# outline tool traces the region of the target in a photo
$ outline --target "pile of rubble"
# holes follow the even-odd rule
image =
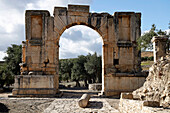
[[[149,72],[149,74],[147,78],[146,77],[146,81],[142,87],[133,92],[133,97],[142,100],[151,101],[155,101],[160,103],[160,107],[161,106],[165,107],[170,108],[170,54],[165,57],[161,57],[161,59],[160,59],[150,67]]]

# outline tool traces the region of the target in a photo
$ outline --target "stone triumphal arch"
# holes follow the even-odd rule
[[[60,37],[65,30],[70,27],[76,25],[85,25],[97,31],[101,36],[103,41],[102,78],[102,94],[108,96],[117,95],[121,92],[125,92],[132,91],[138,88],[144,83],[145,77],[141,75],[140,57],[140,53],[137,48],[136,39],[140,37],[141,29],[140,30],[141,22],[141,13],[129,12],[115,12],[113,16],[107,13],[89,13],[89,6],[75,5],[68,5],[68,8],[64,7],[55,7],[53,16],[50,16],[49,11],[43,10],[27,10],[25,14],[26,24],[25,23],[26,31],[26,41],[23,41],[22,52],[21,75],[15,76],[15,81],[13,93],[14,96],[45,96],[49,95],[53,96],[59,92],[59,55],[59,41]]]

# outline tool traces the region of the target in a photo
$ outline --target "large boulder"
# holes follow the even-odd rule
[[[161,59],[160,59],[150,67],[149,72],[149,74],[147,78],[146,77],[146,81],[142,87],[138,89],[133,92],[133,97],[142,100],[152,101],[156,101],[160,103],[160,106],[166,107],[170,108],[170,55],[165,56],[167,57],[161,57]]]

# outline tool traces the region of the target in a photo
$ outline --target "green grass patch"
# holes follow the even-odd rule
[[[141,66],[143,71],[148,71],[150,67],[151,67],[154,62],[155,61],[143,61],[142,63],[141,61]]]
[[[153,61],[143,61],[142,63],[141,61],[141,66],[150,65],[151,65],[155,62]]]

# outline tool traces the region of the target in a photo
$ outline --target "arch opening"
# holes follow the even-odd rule
[[[80,87],[77,85],[80,85],[82,89],[83,88],[87,88],[88,86],[86,85],[93,83],[102,83],[102,61],[103,54],[102,50],[103,40],[101,36],[97,31],[90,27],[85,25],[78,25],[74,24],[76,25],[70,26],[64,31],[60,37],[59,42],[59,69],[60,81],[60,85],[65,85],[69,87],[71,86],[75,86]],[[88,69],[90,68],[94,68],[92,67],[96,66],[96,70]],[[75,77],[80,73],[81,73],[77,79],[73,78]],[[82,70],[80,71],[76,71],[76,67],[77,65],[77,70]],[[69,69],[65,69],[63,68],[68,68],[69,66]],[[79,80],[77,83],[76,79]],[[73,84],[71,83],[74,82]]]

